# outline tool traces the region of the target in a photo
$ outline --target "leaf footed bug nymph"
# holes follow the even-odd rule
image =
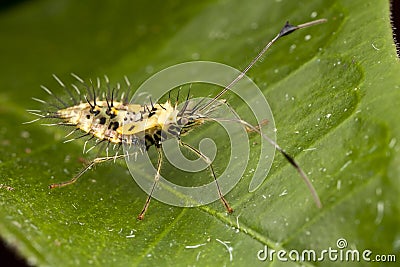
[[[172,103],[170,97],[165,103],[135,104],[129,103],[128,98],[131,83],[125,78],[127,90],[120,94],[120,84],[115,88],[111,88],[107,76],[105,76],[106,90],[101,91],[100,80],[86,82],[76,75],[72,74],[78,80],[78,85],[67,86],[61,80],[54,76],[56,80],[66,92],[68,97],[67,101],[58,97],[46,87],[41,88],[54,98],[54,102],[48,102],[33,97],[34,100],[46,105],[46,110],[29,110],[29,112],[38,117],[28,123],[46,119],[54,119],[55,123],[47,123],[43,125],[65,125],[74,128],[67,136],[77,133],[82,133],[79,137],[68,140],[66,142],[82,137],[95,140],[95,146],[102,144],[106,150],[106,156],[94,158],[76,175],[68,181],[50,185],[50,188],[58,188],[74,183],[88,170],[100,163],[133,156],[128,153],[118,154],[118,150],[124,145],[137,147],[137,150],[144,151],[155,145],[158,156],[158,161],[156,165],[156,172],[152,186],[143,208],[138,216],[139,221],[143,219],[152,198],[152,194],[158,183],[163,158],[162,147],[165,139],[176,138],[180,146],[190,151],[200,159],[207,163],[220,199],[229,214],[234,212],[221,191],[212,163],[200,150],[182,141],[180,137],[200,125],[208,121],[214,121],[206,113],[211,109],[215,109],[222,102],[221,97],[243,78],[246,74],[264,54],[278,39],[299,29],[326,22],[324,18],[295,26],[288,23],[286,23],[279,33],[269,42],[265,46],[240,74],[213,98],[198,102],[194,107],[189,107],[189,95],[184,104],[178,107],[177,103]],[[295,160],[289,155],[272,139],[259,130],[259,126],[255,126],[237,117],[237,120],[231,120],[241,125],[248,131],[257,133],[284,156],[289,163],[294,167],[307,186],[317,206],[322,207],[321,202],[317,193],[307,176]],[[112,145],[117,152],[112,156],[108,156],[108,145]],[[84,146],[84,152],[89,150],[86,149],[87,140]],[[86,94],[81,93],[81,89],[86,90]]]

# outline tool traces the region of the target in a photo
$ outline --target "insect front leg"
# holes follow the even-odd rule
[[[142,220],[147,210],[151,200],[153,192],[159,180],[161,167],[162,163],[163,157],[162,151],[161,144],[160,144],[156,146],[156,148],[158,153],[157,172],[156,172],[154,180],[150,193],[147,198],[144,206],[137,218],[140,220]]]
[[[114,160],[127,157],[128,155],[123,154],[123,155],[110,156],[104,157],[99,157],[94,159],[87,164],[78,174],[74,176],[71,180],[59,183],[52,184],[48,187],[51,189],[66,186],[74,183],[87,171],[97,164],[99,164],[107,161]]]
[[[221,191],[213,168],[212,163],[208,157],[206,156],[200,151],[192,146],[188,144],[183,142],[179,139],[179,143],[181,146],[186,148],[193,152],[198,156],[206,163],[207,163],[209,168],[217,187],[218,192],[220,199],[225,207],[228,213],[232,213],[233,211],[226,199],[224,197]]]

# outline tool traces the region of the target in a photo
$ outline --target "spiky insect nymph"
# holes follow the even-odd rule
[[[295,26],[287,23],[277,35],[272,39],[237,77],[212,99],[193,105],[188,96],[184,104],[178,108],[178,103],[172,103],[170,97],[164,104],[154,103],[150,100],[149,104],[129,104],[129,93],[119,93],[121,86],[111,87],[107,76],[105,76],[106,90],[101,91],[101,83],[99,78],[94,84],[91,80],[87,83],[77,75],[73,74],[81,86],[71,85],[71,87],[66,86],[57,76],[53,75],[56,80],[67,93],[70,103],[60,98],[46,87],[41,88],[54,98],[54,102],[47,102],[38,98],[33,99],[47,106],[50,110],[43,111],[37,110],[28,111],[37,116],[32,122],[47,119],[57,119],[56,123],[44,124],[48,125],[63,125],[75,127],[68,136],[76,132],[83,133],[78,137],[87,137],[95,140],[95,146],[101,143],[107,144],[107,156],[96,158],[90,162],[74,177],[66,182],[51,185],[50,188],[59,187],[74,183],[78,178],[94,165],[107,161],[131,156],[127,154],[108,156],[108,147],[111,143],[117,150],[123,145],[134,146],[142,150],[148,150],[152,145],[156,147],[158,154],[157,170],[151,190],[138,219],[143,219],[155,188],[159,179],[163,155],[161,148],[163,141],[170,138],[177,138],[180,145],[191,151],[208,164],[209,169],[216,185],[220,199],[230,214],[233,210],[223,196],[211,163],[207,157],[197,149],[185,143],[180,139],[181,135],[186,134],[196,127],[207,121],[217,120],[207,115],[224,102],[220,98],[245,76],[246,74],[270,47],[274,43],[280,38],[287,35],[296,30],[327,21],[322,19]],[[258,127],[238,118],[235,120],[229,120],[240,124],[250,131],[258,133],[281,153],[298,172],[307,185],[318,207],[322,206],[316,191],[306,175],[294,159],[290,156],[274,141],[260,131]],[[129,81],[125,76],[125,81],[129,92],[131,86]],[[85,88],[86,92],[82,94],[79,87]],[[68,141],[77,139],[73,138]]]
[[[31,114],[38,116],[34,121],[42,119],[56,119],[58,123],[44,124],[51,126],[56,125],[71,126],[75,128],[74,131],[79,130],[85,134],[81,137],[87,136],[105,142],[118,145],[144,145],[147,149],[153,145],[157,146],[161,144],[162,140],[175,137],[178,138],[189,131],[196,125],[204,123],[207,112],[198,113],[199,107],[189,108],[189,98],[187,98],[182,108],[178,109],[178,102],[172,103],[171,98],[162,104],[153,104],[150,99],[150,104],[130,104],[123,99],[116,101],[114,98],[114,89],[110,97],[107,93],[104,98],[96,97],[102,95],[101,81],[98,79],[97,88],[89,87],[90,96],[84,94],[82,99],[77,100],[70,91],[70,100],[73,100],[73,104],[71,105],[62,100],[47,88],[43,86],[42,87],[47,93],[54,97],[58,104],[46,102],[35,98],[38,101],[47,105],[47,107],[52,107],[56,109],[52,111],[29,110]],[[74,74],[77,79],[82,85],[87,86],[81,78]],[[67,88],[58,77],[54,76],[61,86]],[[82,95],[77,86],[73,85],[79,96]],[[109,89],[109,81],[107,77],[104,77]],[[215,102],[214,106],[219,104]],[[117,84],[117,88],[121,87]]]

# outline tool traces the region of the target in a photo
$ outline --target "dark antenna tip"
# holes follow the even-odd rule
[[[290,21],[287,21],[283,28],[281,30],[279,34],[279,37],[281,37],[289,34],[293,32],[298,29],[304,28],[319,24],[327,22],[327,19],[319,19],[317,20],[316,20],[298,25],[293,25],[288,22]]]
[[[291,25],[288,20],[281,30],[279,34],[280,37],[287,35],[298,29],[297,26]]]
[[[258,53],[244,70],[229,84],[219,93],[215,97],[202,107],[198,111],[202,111],[209,107],[213,103],[217,100],[225,93],[233,87],[237,82],[243,78],[246,74],[256,63],[274,43],[281,37],[289,34],[293,32],[298,29],[304,28],[315,25],[323,23],[327,21],[327,19],[320,19],[308,22],[296,26],[290,24],[288,21],[281,30],[271,41],[266,44],[262,50]]]

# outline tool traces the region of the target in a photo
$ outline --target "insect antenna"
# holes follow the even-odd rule
[[[327,21],[326,19],[321,19],[317,20],[298,25],[292,25],[287,22],[278,34],[269,42],[265,46],[240,74],[232,81],[220,92],[211,100],[205,105],[199,109],[200,112],[204,110],[214,103],[217,100],[229,90],[243,78],[246,74],[258,61],[269,49],[277,40],[284,36],[288,35],[296,30],[323,23]]]
[[[243,71],[233,80],[220,92],[216,96],[203,106],[197,109],[196,112],[203,112],[213,105],[217,100],[229,90],[243,78],[246,74],[258,61],[269,49],[278,39],[295,31],[296,30],[307,27],[326,22],[326,18],[313,21],[295,26],[295,25],[290,25],[288,21],[281,30],[271,41],[266,44],[263,48],[253,59]],[[300,175],[303,180],[306,184],[318,208],[321,208],[322,206],[320,199],[316,191],[311,182],[307,176],[296,161],[288,154],[273,140],[263,133],[262,134],[261,130],[247,122],[242,120],[239,118],[235,120],[225,119],[209,118],[206,116],[203,118],[207,120],[222,121],[230,121],[237,122],[243,125],[247,128],[253,131],[258,133],[263,138],[276,148],[297,171]],[[209,112],[210,110],[206,111]]]
[[[261,131],[258,127],[256,127],[245,121],[238,118],[239,119],[233,119],[213,118],[205,118],[205,119],[213,121],[219,121],[236,122],[241,124],[250,129],[254,132],[257,132],[263,138],[276,148],[287,160],[297,171],[300,175],[302,179],[306,184],[318,208],[322,208],[322,204],[320,199],[314,187],[309,179],[305,173],[299,165],[294,159],[293,157],[292,157],[273,140],[263,133]]]

